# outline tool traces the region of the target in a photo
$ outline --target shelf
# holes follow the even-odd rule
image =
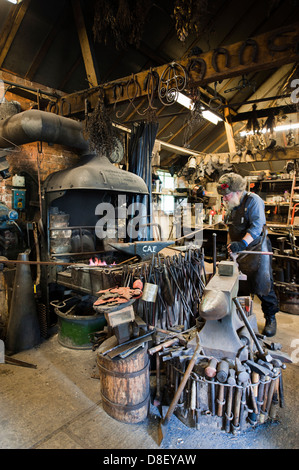
[[[248,183],[265,183],[288,182],[293,182],[293,179],[270,179],[268,180],[248,180]],[[299,181],[299,177],[296,177],[296,181]]]
[[[284,203],[274,202],[273,203],[264,201],[265,205],[278,206],[284,206],[289,207],[289,203],[287,202]]]
[[[157,192],[152,192],[152,195],[162,195],[169,196],[173,196],[173,195],[172,191],[171,193]]]
[[[290,193],[290,198],[289,202],[274,202],[267,201],[263,199],[265,207],[275,207],[279,209],[288,208],[288,213],[283,217],[286,218],[286,223],[289,224],[291,220],[292,216],[292,212],[295,205],[294,197],[298,198],[298,193],[294,193],[297,189],[297,183],[299,180],[299,175],[294,174],[292,178],[285,178],[269,179],[255,180],[255,181],[248,179],[248,190],[260,196],[266,197],[264,193],[268,194],[270,198],[276,193],[281,193],[283,189],[287,188]],[[250,188],[250,184],[254,183],[254,188]],[[262,188],[263,183],[268,186]],[[268,188],[269,184],[274,186]],[[281,186],[284,182],[285,187]],[[275,188],[275,183],[277,185]],[[267,209],[268,211],[271,209]]]

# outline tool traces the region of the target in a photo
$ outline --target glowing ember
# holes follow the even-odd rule
[[[89,265],[92,266],[106,266],[108,265],[106,261],[103,261],[99,260],[96,256],[94,259],[92,258],[89,259]],[[116,265],[116,264],[114,261],[111,265],[110,263],[109,266]]]

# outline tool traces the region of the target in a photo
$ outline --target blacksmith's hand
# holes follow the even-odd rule
[[[245,250],[247,246],[246,242],[243,240],[239,241],[241,242],[235,242],[237,241],[231,242],[228,246],[228,251],[235,253]]]

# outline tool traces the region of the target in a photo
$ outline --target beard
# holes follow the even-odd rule
[[[238,194],[234,192],[230,200],[225,202],[225,208],[230,211],[234,209],[234,208],[239,206],[240,204],[240,198]]]

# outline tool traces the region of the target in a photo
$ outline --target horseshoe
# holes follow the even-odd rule
[[[50,113],[59,114],[59,107],[57,102],[51,102],[53,103],[49,103],[48,108],[48,109]],[[53,109],[54,107],[54,111],[52,111]]]
[[[227,49],[223,48],[218,48],[214,50],[212,58],[212,65],[215,71],[218,72],[219,72],[219,70],[217,60],[219,54],[224,54],[225,56],[225,67],[229,67],[229,53]]]
[[[116,83],[113,87],[113,97],[116,103],[117,100],[118,102],[118,98],[123,96],[124,88],[122,83]]]
[[[187,72],[189,77],[190,73],[190,72],[194,70],[195,71],[198,73],[196,69],[198,65],[200,68],[200,81],[203,80],[204,77],[206,72],[206,63],[204,59],[200,58],[194,58],[196,59],[191,59],[188,65],[187,66]]]
[[[292,46],[292,44],[285,44],[279,45],[275,44],[275,42],[276,38],[284,34],[285,33],[294,31],[294,30],[291,26],[283,28],[280,31],[275,33],[269,37],[268,42],[267,40],[269,50],[277,52],[285,51],[291,48]]]
[[[239,52],[239,61],[240,65],[244,65],[243,58],[243,54],[246,47],[250,46],[253,48],[252,55],[252,60],[253,62],[257,62],[258,50],[258,46],[257,42],[253,39],[248,38],[241,46]]]
[[[61,101],[60,108],[60,114],[63,116],[69,116],[71,113],[71,103],[67,101],[63,98]],[[66,112],[64,115],[64,109],[66,105]]]

